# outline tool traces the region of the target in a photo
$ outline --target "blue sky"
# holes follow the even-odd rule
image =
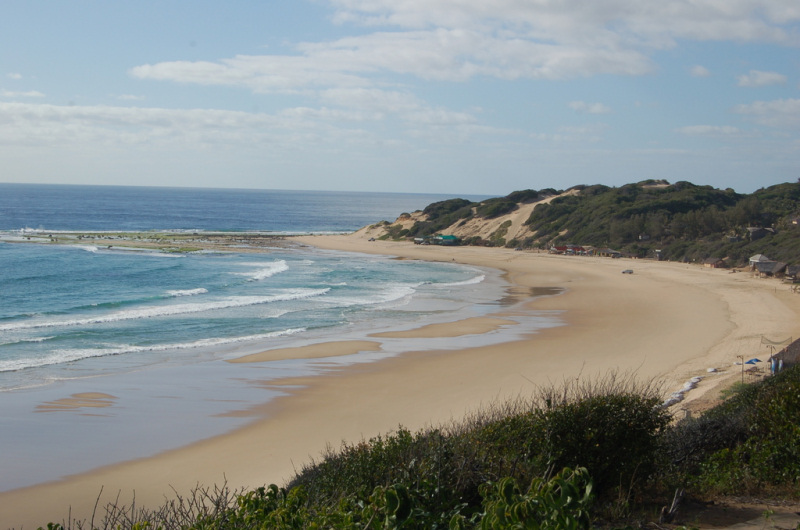
[[[579,184],[621,185],[648,179],[686,180],[745,193],[800,177],[800,1],[784,0],[483,0],[92,1],[6,0],[0,8],[0,182],[12,182],[381,191],[501,195],[520,189],[566,188]]]

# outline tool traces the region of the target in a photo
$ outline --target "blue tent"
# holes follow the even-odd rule
[[[753,358],[745,362],[745,364],[755,364],[759,362],[761,362],[761,360],[757,358]]]

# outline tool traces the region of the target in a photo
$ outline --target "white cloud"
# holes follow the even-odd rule
[[[123,101],[141,101],[145,99],[145,97],[144,96],[140,96],[128,94],[124,94],[117,96],[117,99]]]
[[[357,111],[325,108],[296,107],[286,109],[280,112],[280,116],[308,120],[338,122],[356,122],[375,121],[380,120],[382,116],[377,114]]]
[[[739,128],[731,126],[694,125],[696,126],[688,126],[677,129],[675,131],[688,136],[710,136],[714,137],[729,136],[740,136],[744,133]]]
[[[798,35],[783,26],[800,20],[800,7],[783,0],[667,0],[660,2],[642,2],[638,0],[617,0],[613,2],[598,2],[594,0],[564,0],[557,2],[542,0],[497,0],[490,3],[480,0],[443,1],[419,0],[331,0],[337,11],[335,20],[341,23],[357,23],[374,26],[392,26],[405,28],[454,27],[480,28],[485,31],[505,30],[533,38],[558,42],[580,42],[606,46],[623,43],[636,43],[662,47],[674,45],[675,39],[750,41],[762,41],[789,44],[798,42]]]
[[[759,101],[749,104],[738,105],[734,108],[734,112],[752,117],[757,123],[771,127],[782,128],[800,128],[800,99],[780,99],[782,100],[764,101]]]
[[[15,73],[9,73],[8,72],[7,77],[14,80],[18,80],[22,79],[22,75],[18,73],[14,72]]]
[[[640,75],[651,71],[650,61],[638,51],[556,44],[515,37],[510,38],[461,29],[437,29],[427,31],[384,32],[321,43],[306,43],[296,46],[301,55],[238,56],[214,62],[195,62],[175,61],[135,67],[130,70],[132,76],[142,79],[152,79],[213,85],[243,86],[259,93],[291,93],[329,88],[369,88],[375,86],[377,77],[389,74],[409,75],[424,79],[458,82],[479,76],[485,76],[503,79],[563,79],[605,73],[624,75]]]
[[[293,93],[310,88],[316,88],[334,86],[365,86],[364,80],[348,73],[345,65],[326,63],[325,58],[289,56],[246,56],[241,55],[215,63],[204,61],[196,62],[180,61],[138,66],[130,70],[132,76],[143,79],[169,80],[173,81],[206,85],[246,86],[257,93]]]
[[[397,140],[391,136],[378,139],[376,133],[356,128],[355,124],[381,123],[390,119],[405,125],[396,135],[428,136],[435,142],[437,138],[449,143],[467,141],[475,135],[488,134],[505,134],[509,132],[480,125],[473,114],[426,106],[401,94],[374,90],[367,93],[375,99],[374,108],[390,108],[384,101],[394,99],[393,113],[389,114],[355,106],[354,100],[347,104],[353,108],[305,107],[288,108],[274,114],[202,109],[176,109],[99,106],[62,106],[43,104],[0,102],[0,143],[44,146],[65,145],[149,145],[156,149],[205,149],[208,145],[267,148],[313,149],[323,144],[381,142],[387,145]],[[346,95],[340,92],[326,96],[339,102],[354,98],[357,94]]]
[[[319,93],[319,99],[325,103],[333,104],[344,107],[379,113],[401,113],[419,110],[423,104],[414,95],[404,92],[378,89],[374,88],[340,88],[325,89]]]
[[[0,138],[5,144],[47,145],[96,144],[100,145],[117,144],[125,145],[154,143],[159,146],[183,144],[188,147],[198,147],[207,142],[222,143],[233,142],[244,146],[277,140],[287,131],[301,128],[301,120],[262,114],[250,114],[242,112],[197,109],[183,110],[97,106],[61,106],[41,104],[13,103],[0,103]]]
[[[800,35],[790,27],[800,20],[800,10],[781,0],[666,0],[662,2],[574,0],[499,0],[489,3],[482,0],[329,0],[335,10],[335,22],[373,27],[376,31],[331,41],[296,43],[294,53],[281,55],[240,55],[215,61],[174,61],[136,66],[129,71],[133,77],[189,83],[245,87],[257,93],[290,93],[330,99],[336,89],[365,90],[398,86],[398,75],[438,81],[462,82],[479,76],[506,80],[527,79],[561,80],[605,74],[639,76],[655,71],[650,55],[654,50],[675,47],[680,39],[775,43],[800,46]],[[708,75],[708,69],[695,65],[693,75]],[[381,100],[392,109],[392,96]],[[595,111],[608,112],[600,106]]]
[[[37,98],[44,97],[43,93],[36,91],[16,91],[0,90],[0,97],[9,98]]]
[[[761,71],[757,70],[750,70],[749,74],[738,76],[738,85],[744,87],[760,87],[786,83],[788,78],[784,75],[776,72]]]
[[[577,112],[581,113],[596,114],[606,114],[611,113],[611,108],[601,103],[589,103],[582,101],[573,101],[568,104],[569,107]]]
[[[705,67],[700,65],[696,65],[691,68],[691,75],[695,77],[709,77],[711,74],[709,70]]]

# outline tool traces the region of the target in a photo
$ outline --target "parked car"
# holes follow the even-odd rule
[[[633,274],[633,270],[629,269],[627,269],[622,271],[623,274]]]

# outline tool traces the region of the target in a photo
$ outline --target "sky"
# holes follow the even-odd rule
[[[565,189],[580,184],[617,186],[649,179],[690,182],[745,193],[800,177],[800,3],[796,0],[178,0],[5,0],[0,6],[0,182],[169,186],[504,195],[520,189]]]

